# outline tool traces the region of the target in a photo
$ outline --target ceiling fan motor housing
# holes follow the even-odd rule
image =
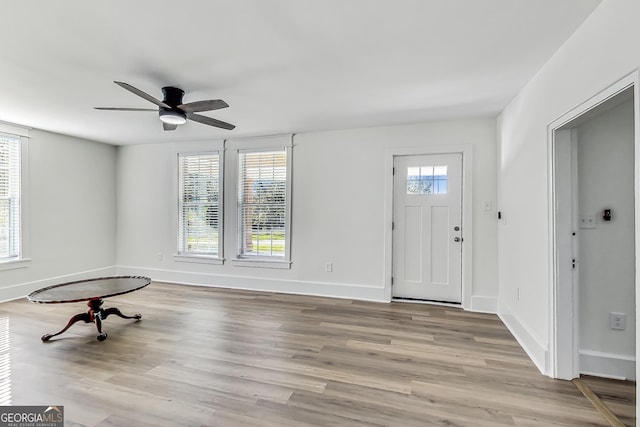
[[[161,120],[166,123],[173,124],[182,124],[186,122],[186,113],[177,107],[178,105],[182,105],[182,100],[184,95],[184,91],[178,88],[168,86],[161,88],[164,96],[163,102],[171,107],[170,109],[163,107],[159,107],[159,115]]]
[[[162,90],[164,97],[163,102],[173,108],[175,108],[179,105],[183,104],[184,91],[178,88],[174,87],[167,86],[162,88]]]

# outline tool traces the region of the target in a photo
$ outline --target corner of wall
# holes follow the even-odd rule
[[[498,308],[498,316],[542,374],[549,375],[549,349],[532,334],[525,325],[521,323],[508,307],[501,301]]]

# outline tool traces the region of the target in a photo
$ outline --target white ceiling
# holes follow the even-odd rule
[[[0,0],[2,19],[0,26],[0,120],[115,144],[189,141],[406,123],[498,113],[597,6],[600,0],[190,0],[28,1]],[[177,85],[186,92],[184,103],[204,99],[224,99],[231,107],[203,114],[237,125],[231,132],[189,121],[173,132],[163,132],[157,113],[97,111],[94,106],[154,108],[154,105],[115,85],[113,80],[124,81],[162,100],[161,86]]]

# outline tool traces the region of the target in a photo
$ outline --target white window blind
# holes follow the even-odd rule
[[[221,227],[222,220],[221,167],[221,156],[219,152],[211,152],[200,154],[182,154],[178,155],[179,167],[179,212],[178,253],[187,255],[188,254],[221,257],[222,232]]]
[[[18,258],[20,255],[20,190],[21,186],[20,181],[20,167],[21,161],[20,157],[21,147],[20,149],[21,140],[19,136],[0,133],[0,260],[6,260]]]
[[[239,243],[238,257],[260,257],[264,259],[275,259],[284,260],[287,252],[286,246],[288,229],[287,224],[287,151],[283,149],[274,151],[239,151],[238,215]]]

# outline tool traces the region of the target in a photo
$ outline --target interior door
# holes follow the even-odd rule
[[[401,156],[394,157],[393,277],[393,297],[460,303],[462,299],[462,249],[463,233],[461,221],[462,203],[462,153]]]

